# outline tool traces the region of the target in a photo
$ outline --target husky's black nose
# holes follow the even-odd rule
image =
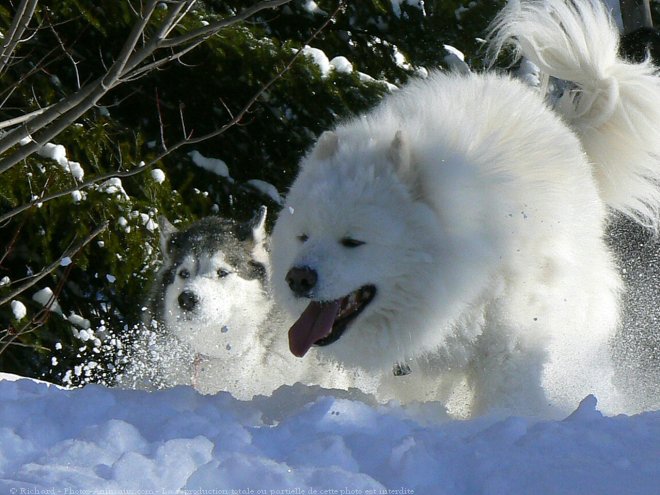
[[[198,297],[193,291],[186,290],[181,293],[178,298],[178,302],[180,307],[186,311],[192,311],[195,307],[199,301]]]
[[[301,267],[294,267],[289,270],[286,276],[286,281],[293,293],[299,296],[307,296],[316,285],[318,277],[316,271],[308,267],[305,266]]]

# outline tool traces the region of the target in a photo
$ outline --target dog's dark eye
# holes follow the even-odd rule
[[[190,272],[186,269],[181,269],[178,274],[180,278],[184,279],[188,279],[190,276]]]
[[[217,273],[219,278],[223,278],[229,275],[231,272],[225,269],[221,268],[217,270]]]
[[[308,236],[307,234],[302,234],[297,237],[297,238],[299,241],[303,243],[307,241],[309,237]]]
[[[346,237],[342,238],[340,242],[341,242],[342,246],[349,248],[356,248],[366,243],[363,241],[358,240]]]

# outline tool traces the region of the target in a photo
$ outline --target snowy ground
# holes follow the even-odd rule
[[[435,404],[402,408],[395,405],[378,406],[310,387],[297,386],[280,389],[271,397],[242,402],[225,393],[204,397],[187,386],[158,392],[128,391],[89,385],[82,389],[66,390],[7,375],[0,375],[0,493],[15,494],[139,494],[193,493],[198,494],[453,494],[599,494],[657,494],[660,486],[660,411],[630,416],[602,417],[592,396],[586,398],[575,412],[563,421],[545,421],[529,418],[481,418],[468,421],[447,421]]]

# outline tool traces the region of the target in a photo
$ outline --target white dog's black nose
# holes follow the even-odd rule
[[[294,267],[289,270],[286,276],[286,281],[292,292],[298,296],[307,296],[316,285],[318,277],[317,272],[309,267],[304,266],[302,267]]]
[[[199,302],[199,298],[193,291],[186,290],[181,293],[178,298],[178,302],[180,307],[186,311],[192,311]]]

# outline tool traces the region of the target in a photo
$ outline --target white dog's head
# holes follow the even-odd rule
[[[334,357],[348,364],[369,368],[389,368],[396,361],[417,354],[420,343],[424,346],[423,330],[429,313],[427,291],[437,293],[437,263],[442,234],[437,217],[429,206],[416,196],[421,188],[411,166],[412,156],[404,135],[395,132],[379,141],[367,136],[346,135],[346,129],[325,133],[303,163],[274,229],[272,241],[273,289],[276,297],[297,319],[289,331],[290,351],[301,357],[314,345],[320,346]]]

